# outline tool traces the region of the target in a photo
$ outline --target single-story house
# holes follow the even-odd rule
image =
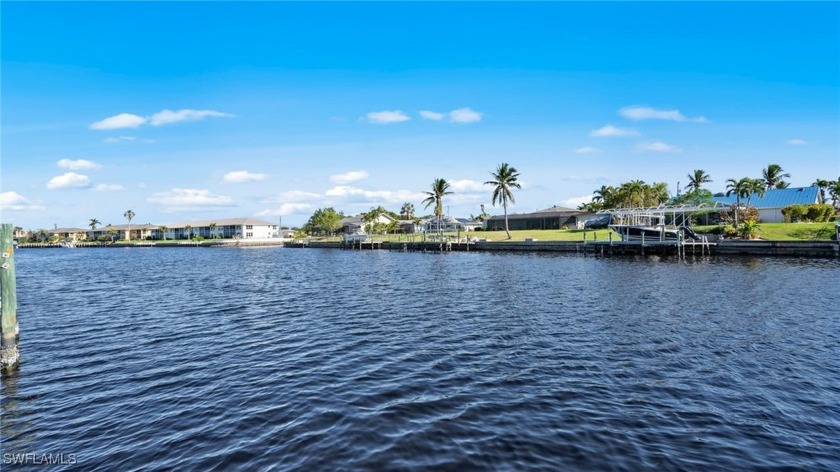
[[[574,228],[578,227],[578,222],[582,223],[595,215],[593,213],[560,206],[554,206],[549,208],[529,213],[518,213],[508,214],[508,221],[509,229],[514,230],[555,229],[560,229],[565,226],[570,228]],[[485,221],[485,226],[488,231],[499,230],[505,230],[505,219],[504,215],[495,215]]]
[[[87,237],[87,230],[79,228],[56,228],[47,232],[52,238],[57,237],[59,241],[66,242],[75,242],[85,240]]]
[[[809,204],[822,203],[821,196],[819,188],[815,186],[810,187],[800,187],[781,189],[775,189],[767,190],[763,196],[753,195],[750,200],[749,205],[758,209],[760,221],[768,223],[777,222],[785,222],[781,210],[789,205],[805,205]],[[736,204],[736,196],[733,194],[729,196],[717,194],[712,198],[716,201],[728,205],[732,205]],[[742,205],[746,205],[748,199],[742,197],[740,201]]]
[[[86,230],[87,238],[91,240],[95,240],[102,236],[116,240],[137,240],[154,239],[158,226],[149,224],[132,224],[130,225],[113,225],[105,226],[92,230]],[[130,238],[127,237],[130,229]]]
[[[463,218],[455,218],[449,215],[440,217],[440,226],[439,225],[438,217],[434,216],[421,221],[421,231],[429,233],[432,233],[440,231],[447,232],[456,232],[461,231],[463,232],[472,231],[478,228],[482,227],[482,223]]]
[[[352,233],[360,229],[365,228],[371,223],[367,222],[363,222],[361,214],[354,216],[346,217],[341,220],[341,230],[345,233]],[[375,222],[380,224],[389,225],[396,221],[397,221],[388,215],[383,213],[378,216]]]

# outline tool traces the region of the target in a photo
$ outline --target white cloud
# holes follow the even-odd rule
[[[595,147],[589,146],[583,146],[585,147],[576,148],[573,152],[580,154],[588,154],[599,153],[602,151],[601,150]]]
[[[126,142],[135,141],[136,139],[135,137],[131,136],[122,136],[118,137],[110,137],[103,140],[103,142],[110,144],[114,144],[122,142]]]
[[[152,115],[149,120],[149,124],[153,126],[157,126],[185,121],[198,121],[208,117],[233,117],[236,115],[212,110],[205,110],[183,109],[176,111],[166,109]]]
[[[606,125],[598,129],[594,130],[590,133],[590,136],[595,137],[623,137],[638,136],[640,133],[636,129],[628,128],[621,128],[610,125]]]
[[[421,110],[419,113],[421,117],[427,120],[435,121],[439,121],[443,120],[446,116],[446,114],[427,110]]]
[[[147,122],[146,118],[137,115],[126,113],[121,113],[91,124],[89,129],[100,130],[106,130],[126,128],[136,128]]]
[[[45,208],[37,204],[20,194],[14,191],[8,191],[6,192],[0,193],[0,209],[7,211],[41,210]]]
[[[105,192],[118,191],[123,190],[123,186],[119,184],[99,184],[94,187],[90,190],[97,192]]]
[[[576,209],[582,204],[591,202],[594,195],[584,195],[586,196],[574,197],[562,200],[558,203],[559,206]]]
[[[189,189],[173,188],[171,191],[154,193],[151,197],[147,198],[147,202],[160,204],[168,207],[187,208],[191,208],[209,206],[228,206],[232,204],[232,199],[228,196],[218,195],[212,194],[209,190],[199,189]]]
[[[492,187],[483,185],[483,183],[466,179],[460,180],[454,180],[450,182],[450,186],[454,192],[488,192],[492,191]]]
[[[88,176],[71,172],[69,172],[53,178],[47,183],[47,188],[53,189],[68,188],[77,188],[86,187],[90,184]]]
[[[704,123],[709,122],[705,117],[701,116],[689,118],[685,116],[678,110],[659,110],[645,106],[628,106],[619,110],[619,113],[626,118],[634,121],[651,120],[649,119],[666,120],[680,122],[692,122]]]
[[[679,147],[662,142],[649,142],[647,143],[641,143],[636,147],[637,151],[647,151],[668,153],[683,152]]]
[[[101,168],[101,165],[91,161],[82,159],[76,160],[62,159],[57,162],[58,167],[72,170],[91,169],[97,169]]]
[[[404,190],[389,191],[387,190],[374,191],[348,186],[337,186],[330,189],[325,192],[325,196],[347,199],[353,201],[379,203],[402,203],[406,201],[415,201],[425,198],[425,194]]]
[[[483,117],[482,113],[475,111],[468,107],[467,107],[454,110],[449,113],[450,121],[454,123],[473,123],[481,121],[482,117]]]
[[[788,144],[793,145],[804,145],[808,144],[807,141],[806,141],[802,139],[791,139],[787,141]]]
[[[330,181],[337,184],[345,184],[365,179],[369,176],[368,172],[363,170],[361,171],[352,171],[342,174],[338,174],[330,176]]]
[[[259,181],[267,179],[269,176],[268,174],[258,173],[252,173],[246,170],[240,171],[233,171],[226,173],[223,177],[223,181],[229,183],[242,183],[252,181]]]
[[[388,124],[409,121],[410,117],[403,112],[398,110],[389,111],[372,112],[367,113],[366,116],[367,121],[377,124]]]
[[[271,210],[263,210],[256,215],[261,216],[287,216],[297,214],[302,214],[309,213],[314,207],[313,205],[304,203],[284,203],[279,208]]]

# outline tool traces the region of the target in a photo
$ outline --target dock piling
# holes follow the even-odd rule
[[[0,333],[2,337],[0,344],[0,366],[2,370],[13,369],[18,365],[19,355],[18,343],[19,331],[16,315],[17,302],[16,295],[16,281],[14,257],[13,224],[1,224],[0,229],[0,254],[2,258],[0,265],[0,314]]]

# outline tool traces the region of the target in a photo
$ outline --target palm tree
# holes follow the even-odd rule
[[[515,168],[505,163],[501,163],[497,168],[495,172],[491,172],[492,180],[485,182],[484,185],[493,185],[492,204],[495,206],[497,202],[501,203],[504,210],[505,228],[507,239],[512,239],[509,231],[507,210],[508,200],[512,204],[516,202],[512,192],[512,188],[521,189],[521,185],[518,181],[519,174]]]
[[[693,174],[687,174],[689,181],[686,187],[686,191],[692,191],[699,190],[704,183],[708,183],[712,182],[710,176],[704,170],[700,169],[695,169]]]
[[[450,184],[445,179],[439,178],[434,180],[432,187],[432,191],[423,193],[429,196],[420,203],[424,203],[426,208],[433,204],[435,205],[435,214],[437,218],[438,226],[438,231],[442,232],[441,224],[443,213],[443,206],[442,204],[444,195],[449,195],[453,193],[450,189]]]
[[[767,168],[762,170],[763,182],[768,190],[770,189],[779,188],[779,184],[783,184],[783,178],[790,178],[790,173],[785,173],[781,166],[777,164],[770,164]]]
[[[738,227],[738,217],[741,197],[746,197],[750,194],[753,187],[753,178],[745,177],[737,181],[734,179],[727,179],[726,196],[730,196],[734,193],[736,197],[735,218],[735,226]]]
[[[645,182],[640,180],[632,180],[630,182],[622,184],[621,191],[624,193],[624,197],[629,207],[633,207],[637,199],[640,207],[644,206],[644,194]],[[638,194],[638,199],[636,197]]]
[[[95,218],[91,218],[88,226],[90,226],[92,230],[96,230],[97,225],[101,225],[101,221]]]
[[[166,238],[166,232],[168,229],[168,227],[164,225],[160,226],[159,229],[160,233],[161,232],[162,238],[165,242]]]
[[[837,203],[840,198],[840,176],[838,179],[829,183],[829,192],[832,199],[832,205],[837,207]]]
[[[215,222],[209,224],[209,228],[210,230],[212,239],[216,239],[216,235],[217,236],[215,231],[217,227],[217,225]]]
[[[746,205],[749,206],[753,195],[758,195],[759,197],[763,197],[767,191],[765,186],[766,182],[762,179],[750,179],[751,181],[748,187],[749,193]]]
[[[130,209],[125,212],[123,216],[128,220],[128,229],[126,238],[128,242],[129,240],[130,242],[131,220],[135,217],[135,213],[131,210]]]
[[[817,179],[811,186],[817,186],[819,189],[822,203],[826,201],[826,190],[830,187],[832,182],[827,180],[821,179]]]
[[[402,205],[401,210],[401,216],[403,219],[408,220],[412,219],[415,209],[414,210],[414,205],[408,202],[407,202]]]
[[[190,225],[186,225],[184,228],[185,232],[187,233],[188,239],[189,240],[191,240],[192,236],[191,230],[192,232],[192,226]]]

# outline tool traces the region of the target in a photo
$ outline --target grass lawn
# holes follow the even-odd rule
[[[827,223],[759,223],[758,235],[761,239],[768,240],[788,241],[795,240],[831,240],[835,232],[835,223],[831,222]],[[720,226],[698,226],[694,227],[695,231],[702,233],[708,233],[712,232]]]

